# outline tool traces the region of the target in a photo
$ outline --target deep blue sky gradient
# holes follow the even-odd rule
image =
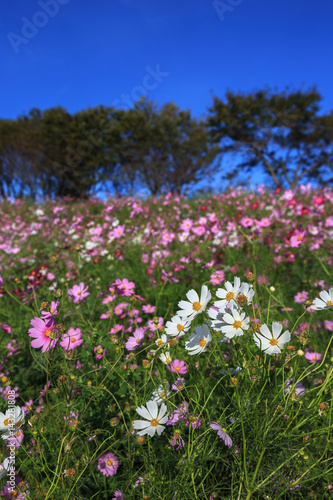
[[[227,90],[247,92],[268,86],[282,90],[286,87],[307,89],[315,85],[323,97],[322,112],[333,110],[333,73],[332,69],[333,35],[333,4],[331,0],[220,0],[220,13],[212,0],[153,0],[52,0],[58,10],[53,17],[45,13],[40,16],[41,3],[47,4],[47,0],[4,0],[0,6],[0,56],[2,69],[0,118],[15,118],[35,107],[45,109],[60,105],[72,113],[90,106],[111,105],[127,108],[143,92],[160,105],[173,101],[183,109],[191,109],[194,116],[204,115],[212,102],[212,93],[222,98]],[[150,75],[158,66],[162,75],[154,79]],[[27,28],[27,21],[44,26]],[[223,15],[223,4],[231,6]]]

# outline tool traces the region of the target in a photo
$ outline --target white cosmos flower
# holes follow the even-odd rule
[[[250,321],[249,317],[246,317],[246,313],[239,310],[237,306],[234,306],[230,311],[230,313],[225,313],[223,316],[224,325],[221,327],[221,331],[224,333],[227,338],[232,338],[235,336],[240,336],[244,334],[243,330],[248,330]]]
[[[333,307],[333,288],[330,288],[328,292],[324,290],[319,293],[320,299],[318,298],[314,299],[313,303],[311,306],[312,309],[317,310],[327,309],[331,307]]]
[[[158,347],[158,348],[162,348],[166,346],[168,343],[168,336],[162,333],[161,338],[157,339],[155,342]]]
[[[136,412],[142,417],[147,420],[134,420],[133,425],[133,429],[139,430],[138,435],[141,436],[147,434],[152,437],[153,437],[157,431],[158,436],[162,433],[165,428],[164,424],[168,421],[167,409],[166,405],[162,403],[159,410],[156,401],[152,400],[146,403],[146,408],[143,406],[136,408]]]
[[[198,314],[205,310],[207,305],[211,298],[211,294],[206,285],[203,285],[201,289],[201,293],[200,300],[196,291],[192,289],[192,290],[188,291],[186,295],[189,301],[189,302],[183,300],[178,303],[178,306],[183,309],[176,313],[182,318],[186,318],[191,320]]]
[[[208,316],[212,319],[210,322],[212,328],[217,331],[221,331],[222,326],[226,324],[224,322],[223,319],[223,315],[226,311],[224,307],[223,311],[219,311],[215,310],[217,309],[209,308],[208,312]]]
[[[10,465],[11,460],[7,457],[0,465],[0,479],[6,475],[7,471],[8,471],[11,464]]]
[[[151,400],[154,400],[158,404],[162,403],[171,393],[170,388],[170,384],[168,383],[166,383],[164,387],[164,385],[160,385],[158,388],[158,389],[153,392]]]
[[[188,350],[190,355],[200,354],[206,350],[208,346],[212,339],[212,335],[208,326],[208,325],[204,324],[195,328],[195,333],[190,335],[189,340],[185,344],[185,349]]]
[[[284,347],[285,344],[290,341],[291,338],[290,333],[287,329],[281,336],[282,329],[282,325],[274,321],[272,324],[272,334],[265,323],[260,328],[261,335],[257,333],[253,335],[256,345],[267,354],[279,354]]]
[[[228,304],[236,304],[235,300],[240,291],[241,286],[241,282],[239,277],[234,277],[234,286],[229,282],[224,282],[225,289],[219,288],[216,292],[216,296],[222,300],[214,302],[214,306],[222,310]]]
[[[171,321],[168,321],[165,326],[165,331],[167,335],[180,337],[182,336],[189,330],[191,322],[184,319],[177,315],[174,315],[171,319]]]
[[[173,362],[172,361],[172,360],[169,350],[168,352],[160,354],[159,357],[159,358],[164,364],[168,365]]]
[[[4,439],[7,439],[17,432],[20,428],[24,422],[25,417],[25,413],[18,405],[7,410],[5,414],[0,412],[0,432],[2,433],[1,437]]]
[[[239,306],[250,305],[254,296],[255,292],[254,292],[253,288],[251,288],[249,284],[244,282],[241,286],[239,292],[238,296],[236,297],[236,301],[238,305]]]

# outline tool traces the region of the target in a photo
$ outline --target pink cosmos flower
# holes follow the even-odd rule
[[[305,359],[307,359],[311,364],[321,360],[322,356],[322,354],[317,352],[312,351],[308,348],[306,348],[305,351]]]
[[[241,219],[240,220],[239,222],[243,227],[248,228],[246,227],[251,227],[253,224],[253,219],[249,217],[246,216]]]
[[[187,373],[187,366],[183,360],[175,359],[171,364],[166,367],[174,373],[180,374],[182,375]]]
[[[113,287],[113,284],[116,288],[116,290],[120,295],[125,296],[130,296],[134,294],[135,283],[134,282],[130,282],[127,278],[122,279],[124,280],[116,279],[115,283],[112,284]]]
[[[302,303],[307,301],[309,297],[309,296],[308,292],[304,291],[300,292],[298,292],[294,297],[295,304],[296,303]]]
[[[53,316],[57,315],[58,311],[57,312],[57,308],[59,305],[59,301],[55,302],[53,301],[51,302],[50,311],[42,311],[41,313],[42,315],[44,320],[52,320],[53,318]]]
[[[108,333],[109,334],[113,335],[119,333],[122,329],[123,331],[124,325],[116,324],[115,326],[114,324],[114,328],[113,326]]]
[[[94,347],[94,352],[96,352],[97,353],[95,357],[96,357],[96,360],[102,359],[105,355],[106,353],[106,349],[102,349],[104,348],[100,345],[96,346],[98,347]]]
[[[107,477],[115,475],[117,473],[118,465],[118,460],[116,457],[113,453],[109,452],[101,456],[98,460],[98,468],[101,473]]]
[[[24,438],[24,434],[22,429],[19,429],[16,433],[10,436],[7,441],[7,446],[11,446],[9,447],[15,446],[16,450],[17,449],[21,446],[21,444]]]
[[[29,329],[29,336],[35,338],[31,342],[31,347],[36,348],[42,347],[42,354],[50,348],[54,348],[58,340],[57,338],[53,339],[50,337],[55,335],[57,332],[54,321],[45,321],[40,318],[36,317],[29,322],[34,327]]]
[[[90,293],[86,291],[88,290],[88,285],[86,288],[83,282],[82,282],[78,285],[74,285],[73,288],[68,290],[69,299],[74,299],[73,303],[77,303],[85,298],[90,295]]]
[[[333,331],[333,321],[327,320],[324,321],[325,328],[329,330],[329,331]]]
[[[70,328],[67,333],[65,333],[62,337],[60,344],[65,350],[72,350],[83,343],[83,339],[81,339],[82,332],[81,332],[80,328],[74,329],[75,328]]]
[[[102,302],[103,304],[107,304],[112,302],[116,297],[116,295],[109,295],[103,299]]]
[[[134,331],[134,332],[133,336],[129,337],[125,345],[126,349],[130,351],[135,350],[142,342],[144,338],[145,333],[143,329],[139,328]]]
[[[111,499],[114,500],[124,500],[124,496],[122,492],[118,489],[117,489],[114,494],[115,496]]]
[[[225,278],[225,275],[224,271],[216,271],[216,273],[211,274],[210,278],[210,282],[214,285],[219,285],[223,282]]]
[[[143,305],[142,308],[143,312],[148,313],[154,313],[156,309],[156,306],[152,306],[148,304],[147,305]]]
[[[177,379],[175,383],[172,384],[172,389],[178,392],[178,391],[182,390],[185,386],[185,379],[182,377],[181,377]]]
[[[295,230],[294,234],[290,239],[290,246],[293,248],[297,248],[301,245],[303,241],[307,231],[305,230],[303,231]]]
[[[230,437],[230,436],[227,435],[223,429],[218,423],[214,422],[209,422],[210,427],[214,430],[216,430],[219,437],[224,441],[225,445],[229,447],[230,449],[232,446],[232,441]]]

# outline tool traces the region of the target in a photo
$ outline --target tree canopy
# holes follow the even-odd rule
[[[42,111],[36,108],[14,120],[0,119],[0,196],[59,196],[86,197],[102,186],[110,186],[119,192],[132,193],[144,188],[156,196],[165,191],[180,193],[204,180],[208,185],[212,175],[220,171],[224,179],[232,182],[261,167],[274,186],[294,188],[300,182],[313,181],[322,185],[333,181],[333,112],[320,114],[321,97],[317,90],[276,92],[266,89],[247,94],[227,92],[224,100],[214,96],[206,117],[200,119],[191,116],[190,110],[182,110],[171,101],[158,109],[157,104],[144,98],[135,103],[133,108],[125,110],[104,106],[93,107],[71,114],[60,106]],[[232,157],[232,167],[225,168],[223,163]]]

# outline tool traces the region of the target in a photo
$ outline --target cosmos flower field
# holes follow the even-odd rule
[[[0,211],[0,499],[171,499],[333,499],[333,438],[332,434],[333,348],[333,189],[302,186],[293,191],[271,190],[260,185],[257,192],[231,189],[220,195],[187,198],[170,193],[158,198],[119,197],[106,200],[45,200],[35,204],[26,200],[1,200]]]

